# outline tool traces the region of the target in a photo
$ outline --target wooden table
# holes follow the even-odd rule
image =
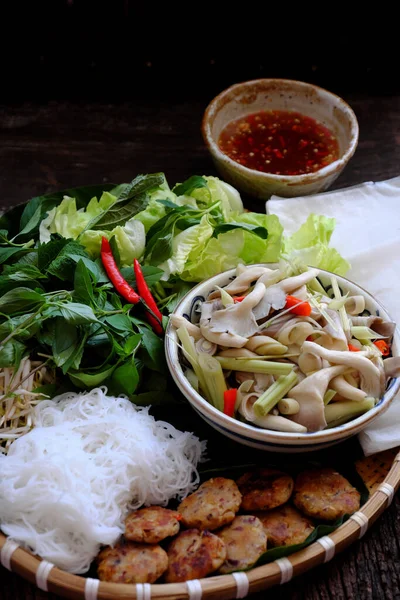
[[[51,102],[45,105],[27,104],[0,106],[0,207],[5,208],[38,194],[91,183],[128,181],[139,173],[164,171],[171,185],[193,174],[216,174],[203,144],[200,132],[201,116],[209,98],[199,100],[164,104],[153,102],[112,104]],[[361,540],[328,563],[300,576],[285,586],[252,596],[259,599],[269,596],[297,600],[344,600],[351,597],[360,600],[400,600],[399,544],[400,536],[400,500],[397,496],[391,506]],[[348,94],[345,98],[355,110],[360,124],[360,140],[356,154],[333,187],[339,188],[364,182],[384,180],[400,174],[400,96],[379,96]],[[57,596],[39,591],[32,585],[5,570],[0,568],[0,600],[56,600]],[[264,203],[245,198],[246,207],[264,212]]]

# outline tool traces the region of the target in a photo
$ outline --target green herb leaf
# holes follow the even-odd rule
[[[61,318],[59,317],[55,319],[54,328],[54,336],[52,346],[53,359],[58,367],[63,367],[72,357],[72,362],[79,343],[78,330],[76,326],[71,323],[66,322]]]
[[[73,279],[76,266],[76,261],[70,258],[70,254],[79,255],[88,258],[87,252],[85,250],[76,240],[67,240],[67,244],[63,246],[60,251],[47,267],[47,272],[64,281],[72,281]],[[49,242],[50,245],[53,242]]]
[[[38,308],[46,303],[46,298],[41,294],[35,291],[25,287],[19,287],[5,293],[0,299],[0,313],[9,314],[32,310]]]
[[[145,209],[148,203],[148,192],[164,183],[164,176],[161,172],[157,174],[139,175],[132,182],[124,187],[120,187],[119,196],[116,202],[109,207],[103,214],[90,221],[86,229],[95,229],[110,230],[117,226],[125,224],[131,217]]]
[[[102,282],[104,281],[108,282],[108,279],[105,275],[105,279],[102,279],[102,273],[99,267],[98,263],[90,259],[85,256],[83,256],[76,254],[69,254],[69,258],[76,263],[83,262],[89,272],[91,273],[94,283]]]
[[[158,238],[153,247],[150,257],[150,263],[154,266],[158,265],[168,259],[172,255],[173,247],[172,248],[173,237],[172,232]]]
[[[157,267],[148,265],[142,265],[142,271],[145,279],[147,283],[150,288],[154,286],[161,278],[164,272],[163,270]],[[124,267],[121,269],[121,273],[126,280],[132,287],[136,288],[136,279],[133,267]]]
[[[164,372],[166,371],[166,366],[163,341],[151,330],[147,327],[139,327],[140,332],[142,335],[142,347],[140,350],[140,357],[146,366],[153,370]]]
[[[93,322],[97,322],[98,320],[93,311],[91,307],[81,303],[69,302],[58,306],[60,313],[67,322],[72,324],[77,325]]]
[[[12,339],[3,346],[0,350],[0,368],[15,367],[13,368],[17,369],[19,365],[26,348],[23,344],[14,339]]]
[[[129,396],[133,394],[136,389],[139,382],[139,374],[133,360],[129,360],[129,361],[118,367],[114,371],[111,377],[110,384],[110,389],[114,395],[125,394]]]
[[[38,248],[38,267],[41,272],[45,271],[48,267],[57,257],[63,249],[69,242],[69,240],[57,235],[53,235],[51,241],[43,244],[40,244]]]
[[[17,334],[13,335],[14,339],[25,340],[30,338],[36,334],[40,326],[39,317],[35,320],[30,320],[34,313],[28,313],[8,319],[0,324],[0,340],[4,339],[18,328]],[[26,321],[26,327],[22,326]]]
[[[198,188],[207,187],[207,181],[203,177],[194,175],[189,178],[181,184],[177,185],[173,188],[173,192],[178,196],[185,195],[189,195],[194,189]]]
[[[95,304],[95,299],[91,277],[90,272],[82,260],[80,260],[77,264],[75,271],[74,280],[74,299],[79,300],[88,304]]]
[[[214,230],[213,237],[216,237],[220,234],[235,229],[242,229],[250,232],[254,234],[263,239],[268,239],[268,230],[261,226],[256,226],[251,224],[245,223],[220,223],[215,226]]]
[[[113,372],[117,365],[111,365],[113,366],[108,366],[100,371],[96,372],[92,372],[70,371],[68,373],[69,378],[76,387],[84,389],[90,389],[99,385],[109,377],[111,376]]]
[[[28,252],[30,250],[19,247],[15,247],[10,246],[6,247],[0,247],[0,264],[2,264],[7,261],[7,260],[13,256],[15,256],[20,253],[21,254]]]
[[[117,314],[105,317],[104,321],[110,326],[117,331],[128,334],[132,329],[132,324],[130,318],[125,314]]]
[[[123,347],[124,352],[129,356],[130,355],[136,351],[139,347],[141,342],[142,336],[139,334],[134,334],[127,339]]]

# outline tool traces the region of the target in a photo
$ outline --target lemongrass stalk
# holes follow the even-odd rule
[[[260,396],[254,404],[253,407],[254,412],[257,417],[262,417],[268,414],[271,410],[297,383],[297,374],[293,371],[287,375],[279,376],[277,380]]]
[[[216,356],[215,358],[217,359],[223,369],[253,373],[260,373],[281,375],[285,375],[289,373],[293,370],[293,365],[289,363],[284,363],[264,360],[256,359],[251,359],[229,358]]]
[[[221,301],[224,307],[226,307],[229,305],[234,304],[234,300],[231,295],[222,288],[216,285],[217,290],[220,291],[221,297]]]
[[[342,323],[343,329],[347,339],[350,339],[350,331],[351,325],[346,311],[345,306],[341,306],[338,311]],[[334,294],[336,300],[341,301],[342,297],[338,283],[336,277],[332,276],[331,278],[331,283]]]
[[[318,280],[319,279],[315,278],[313,279],[307,283],[307,287],[312,291],[323,295],[326,296],[326,291]]]
[[[294,399],[290,398],[284,398],[278,401],[278,409],[281,414],[286,415],[291,415],[296,414],[300,411],[300,406],[298,402]]]
[[[223,412],[224,408],[224,393],[227,389],[225,378],[220,363],[211,355],[204,353],[200,353],[198,356],[198,361],[199,367],[202,371],[206,384],[210,401],[216,408]]]
[[[183,326],[177,329],[177,334],[181,342],[182,346],[185,356],[190,363],[198,379],[200,386],[205,394],[207,399],[209,400],[207,387],[205,379],[202,371],[199,365],[198,360],[198,354],[195,348],[194,339],[190,335],[187,329]]]
[[[353,401],[335,402],[325,407],[325,417],[329,427],[334,427],[344,423],[372,409],[375,405],[375,399],[368,396],[365,400],[357,402]]]
[[[384,336],[379,334],[368,327],[364,326],[351,326],[351,335],[360,341],[378,339],[384,339]]]
[[[307,429],[306,427],[281,416],[277,416],[268,414],[268,415],[261,417],[257,417],[252,420],[252,423],[262,428],[278,431],[294,433],[306,433]]]
[[[335,390],[331,389],[327,389],[327,390],[324,396],[323,401],[325,406],[329,404],[336,394],[337,393]]]
[[[197,376],[193,370],[189,368],[185,369],[185,375],[191,386],[198,392],[199,390],[199,380]]]

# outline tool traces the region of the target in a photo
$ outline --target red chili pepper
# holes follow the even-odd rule
[[[235,406],[237,395],[237,391],[236,387],[228,390],[227,389],[224,393],[224,414],[228,415],[228,416],[232,417],[234,416]]]
[[[233,296],[234,303],[238,303],[243,301],[245,297],[246,296]]]
[[[106,237],[102,236],[101,253],[101,257],[102,263],[110,280],[120,295],[131,304],[136,304],[140,302],[140,297],[122,276],[115,261],[110,244]]]
[[[285,309],[292,309],[288,312],[291,312],[300,316],[310,316],[311,312],[311,306],[309,302],[300,300],[300,299],[290,295],[286,295],[286,300]]]
[[[383,357],[384,356],[389,356],[390,352],[390,345],[386,342],[383,340],[376,340],[378,341],[374,341],[373,343],[380,351]]]
[[[137,287],[139,294],[153,314],[147,311],[146,315],[149,322],[152,326],[154,331],[158,334],[163,334],[162,321],[162,315],[153,296],[152,295],[143,275],[141,267],[137,259],[134,259],[134,269]]]
[[[360,351],[360,348],[357,347],[352,344],[349,343],[348,346],[348,350],[352,352],[356,352]]]

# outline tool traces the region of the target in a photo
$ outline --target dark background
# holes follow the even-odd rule
[[[2,102],[14,102],[30,100],[121,101],[129,100],[163,102],[175,99],[209,98],[234,82],[261,77],[296,78],[325,86],[338,93],[363,92],[395,93],[400,90],[396,24],[396,15],[388,3],[382,2],[370,8],[365,3],[352,13],[351,3],[301,4],[270,2],[156,2],[124,0],[41,0],[3,3],[0,10],[1,24]]]

